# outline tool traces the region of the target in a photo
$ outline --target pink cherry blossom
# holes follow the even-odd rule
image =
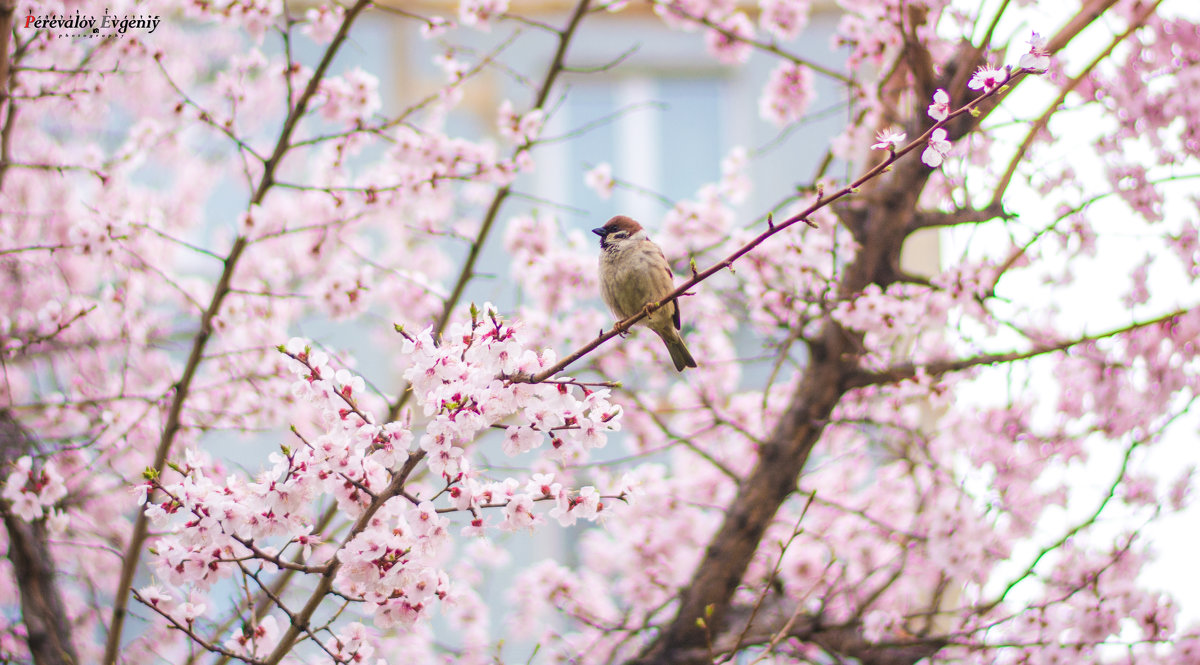
[[[928,107],[928,115],[936,121],[940,121],[944,120],[948,117],[950,110],[950,99],[948,93],[942,89],[938,89],[933,96],[933,104]]]
[[[1047,39],[1034,30],[1029,40],[1030,50],[1020,58],[1018,67],[1035,72],[1044,72],[1049,68],[1051,60],[1050,54],[1046,49]]]
[[[761,117],[777,125],[784,125],[794,122],[802,117],[813,99],[812,76],[807,68],[798,64],[783,63],[777,66],[772,72],[762,95],[759,100],[759,113]]]
[[[611,165],[606,162],[598,165],[586,173],[584,179],[585,184],[601,198],[606,200],[611,197],[615,184],[612,174],[612,170]]]
[[[428,39],[432,39],[441,36],[447,32],[453,25],[449,20],[441,16],[431,16],[427,22],[420,27],[420,33],[423,38]]]
[[[1006,81],[1008,77],[1008,73],[1005,69],[988,66],[981,66],[973,75],[967,84],[969,88],[986,92],[990,92]]]
[[[512,103],[506,99],[499,107],[498,116],[498,125],[501,136],[518,145],[528,143],[536,139],[540,133],[544,122],[544,113],[539,109],[535,109],[522,116],[517,116],[514,112]]]
[[[459,20],[462,25],[475,28],[484,32],[489,32],[497,18],[508,9],[508,0],[463,0],[459,5]]]
[[[889,150],[893,150],[906,140],[906,133],[896,128],[890,128],[879,131],[876,137],[877,142],[871,146],[872,149]]]
[[[4,485],[3,498],[11,504],[14,513],[27,522],[43,517],[44,510],[50,508],[67,495],[67,489],[61,476],[52,462],[46,462],[35,470],[31,456],[23,456],[17,460],[16,469],[10,473]]]
[[[707,33],[706,42],[709,51],[720,63],[733,65],[745,63],[754,48],[745,40],[754,36],[754,25],[744,12],[735,12],[726,17],[718,23],[719,28],[710,29]]]
[[[944,129],[938,128],[933,131],[931,135],[926,148],[921,158],[924,163],[932,168],[936,168],[942,164],[951,149],[951,144],[946,138],[947,134]]]
[[[760,0],[761,12],[759,16],[760,27],[781,41],[789,41],[795,38],[807,24],[810,7],[809,0]]]
[[[317,7],[306,10],[305,17],[307,23],[301,30],[319,44],[328,43],[333,37],[343,18],[344,11],[340,6],[323,4]]]
[[[363,121],[380,108],[381,103],[378,92],[378,81],[373,75],[356,68],[339,78],[329,78],[322,82],[323,103],[321,107],[322,113],[327,119],[342,122]]]

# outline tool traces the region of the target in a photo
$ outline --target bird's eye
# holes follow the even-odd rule
[[[611,234],[612,237],[618,239],[623,239],[627,237],[628,233],[624,231],[619,231]]]

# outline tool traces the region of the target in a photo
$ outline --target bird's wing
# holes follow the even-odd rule
[[[681,318],[679,304],[679,300],[675,299],[671,304],[672,308],[672,319],[674,326],[677,330],[681,330]],[[669,264],[663,255],[663,262],[664,268],[667,274],[668,283],[673,291],[674,289],[674,277]],[[660,249],[660,256],[662,255]]]

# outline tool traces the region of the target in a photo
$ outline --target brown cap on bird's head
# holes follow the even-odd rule
[[[612,217],[604,226],[592,230],[592,232],[603,238],[609,234],[620,231],[625,231],[628,235],[632,235],[642,229],[641,225],[630,217],[622,215]]]

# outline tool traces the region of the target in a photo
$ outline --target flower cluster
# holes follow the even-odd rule
[[[323,116],[332,121],[345,123],[364,122],[380,109],[381,105],[376,77],[356,67],[340,77],[326,78],[321,82],[320,93],[320,109]]]
[[[781,41],[789,41],[795,38],[806,25],[810,8],[810,0],[760,0],[761,11],[759,17],[760,26],[766,31]]]
[[[343,18],[345,11],[341,6],[337,5],[322,4],[318,6],[310,8],[305,11],[305,23],[301,30],[315,42],[319,44],[325,44],[332,40]]]
[[[498,318],[487,306],[487,315],[468,324],[451,324],[440,345],[434,343],[430,329],[407,338],[402,351],[411,364],[403,376],[410,383],[417,404],[431,420],[420,440],[420,448],[428,453],[431,470],[451,481],[466,470],[462,447],[486,429],[511,416],[520,414],[519,424],[508,429],[513,452],[522,452],[540,447],[548,439],[553,446],[547,456],[560,460],[576,460],[587,451],[605,445],[607,432],[616,429],[619,410],[608,401],[608,390],[585,390],[582,398],[563,383],[528,384],[512,379],[537,373],[555,363],[553,351],[537,353],[522,346],[515,329]]]
[[[177,604],[159,586],[141,590],[140,599],[179,625],[189,625],[205,613],[203,594],[220,580],[233,575],[265,575],[287,568],[309,574],[334,574],[334,592],[362,606],[380,629],[410,625],[425,615],[431,602],[448,596],[451,580],[437,562],[450,544],[450,522],[443,512],[462,512],[472,516],[464,533],[481,534],[487,529],[485,510],[503,515],[497,527],[508,530],[526,529],[543,521],[534,503],[551,501],[548,517],[566,525],[603,516],[605,499],[594,486],[573,490],[543,473],[526,480],[485,481],[474,473],[465,453],[472,442],[506,420],[504,451],[516,456],[550,442],[547,458],[571,461],[602,445],[620,421],[604,390],[577,390],[565,383],[530,384],[521,379],[547,366],[553,358],[524,349],[515,330],[488,307],[485,316],[451,326],[438,346],[428,330],[405,339],[406,378],[426,419],[418,436],[411,417],[379,425],[367,407],[363,378],[331,366],[329,356],[297,338],[280,348],[296,365],[293,394],[313,407],[322,433],[272,455],[270,467],[253,479],[213,478],[214,466],[194,449],[166,475],[148,474],[138,494],[155,526],[167,532],[156,542],[154,564],[160,578],[189,597],[189,603]],[[317,496],[330,496],[354,527],[339,547],[331,547],[309,512]],[[265,619],[254,632],[235,635],[227,644],[250,654],[272,642],[277,631]],[[424,463],[446,487],[422,500],[406,484],[417,463]],[[36,504],[62,496],[61,483],[51,467],[34,494]],[[27,467],[10,481],[10,488],[31,486]],[[624,498],[620,488],[611,498]],[[433,504],[441,496],[445,507]]]
[[[808,68],[797,63],[783,62],[772,71],[759,101],[759,113],[762,118],[780,126],[789,124],[801,118],[814,98],[813,83],[811,74]]]
[[[438,514],[431,503],[425,501],[413,507],[401,496],[389,500],[374,514],[366,525],[337,552],[339,565],[334,588],[348,597],[361,600],[372,606],[375,625],[382,629],[410,625],[422,616],[431,600],[446,597],[450,579],[434,563],[442,549],[448,545],[447,519]]]
[[[869,354],[867,358],[871,364],[886,365],[891,359],[892,351],[898,342],[908,336],[917,335],[928,322],[943,320],[952,303],[948,293],[944,291],[934,291],[907,285],[894,285],[885,291],[872,283],[857,298],[841,301],[833,312],[834,318],[845,327],[864,332],[864,345]],[[927,349],[934,345],[926,344]]]
[[[846,62],[847,67],[852,70],[865,63],[877,67],[882,66],[889,54],[894,52],[904,39],[904,35],[897,27],[903,24],[904,4],[897,2],[878,2],[874,0],[842,0],[839,4],[844,11],[839,21],[833,43],[838,47],[849,46],[851,50]]]
[[[735,12],[726,16],[719,22],[717,27],[709,30],[706,34],[706,45],[710,53],[721,63],[731,65],[743,64],[750,57],[753,47],[747,40],[754,37],[754,25],[744,12]]]
[[[52,460],[46,461],[35,471],[32,458],[27,455],[18,459],[14,469],[5,481],[2,496],[9,504],[13,513],[25,521],[31,521],[47,516],[55,532],[62,529],[55,527],[66,517],[54,508],[55,504],[67,495],[66,485],[56,466]]]
[[[462,25],[474,28],[484,32],[490,32],[491,28],[495,22],[508,8],[509,0],[463,0],[459,5],[459,19]]]
[[[510,142],[516,145],[526,145],[537,139],[541,132],[545,118],[544,112],[540,109],[534,109],[522,116],[516,116],[511,100],[505,100],[499,105],[497,121],[500,135]]]
[[[505,248],[513,257],[514,265],[522,267],[515,275],[517,282],[538,307],[550,312],[562,312],[578,309],[579,303],[592,299],[598,291],[594,257],[585,252],[595,245],[578,230],[563,234],[559,220],[548,214],[514,216],[509,222],[504,237]]]

